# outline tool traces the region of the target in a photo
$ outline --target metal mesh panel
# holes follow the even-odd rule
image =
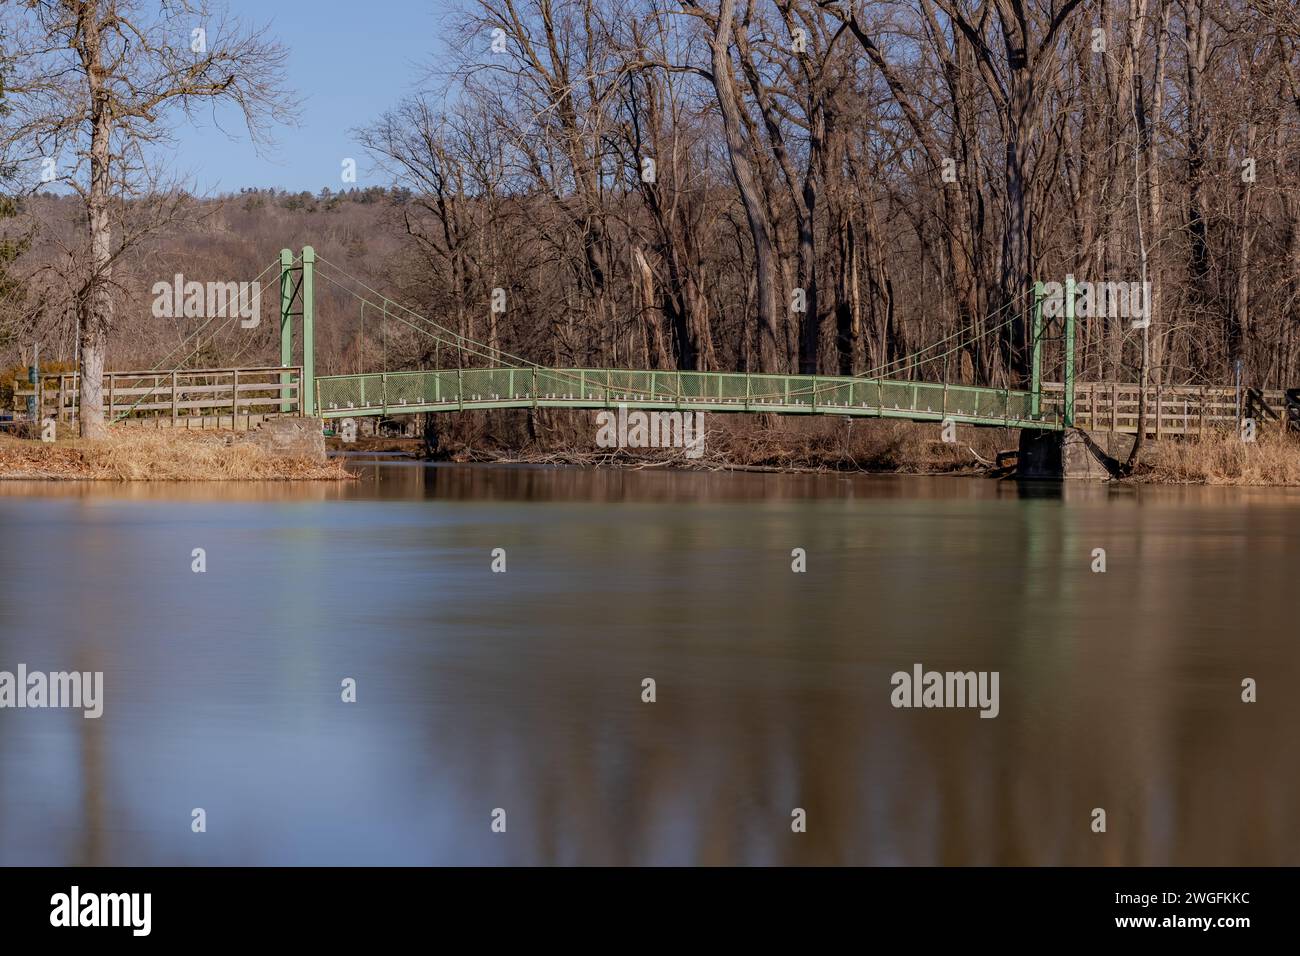
[[[527,397],[532,398],[576,399],[581,398],[580,379],[575,374],[556,370],[530,370],[524,383],[518,390]]]
[[[843,379],[829,379],[824,382],[819,378],[816,397],[818,404],[844,406],[853,404],[853,384],[851,380]]]
[[[508,397],[511,384],[511,375],[527,375],[507,369],[464,369],[460,374],[460,397],[465,402],[482,402],[498,400],[503,397]]]
[[[607,403],[609,391],[606,384],[606,378],[604,372],[592,370],[576,370],[579,377],[584,396],[589,399]]]
[[[941,387],[937,394],[933,392],[931,383],[913,382],[908,393],[907,408],[927,415],[936,414],[941,414],[943,400]]]
[[[806,393],[807,385],[799,379],[787,376],[781,376],[779,383],[779,394],[777,400],[785,405],[794,406],[808,404],[808,397]]]
[[[1010,398],[1010,417],[1015,419],[1027,420],[1030,416],[1032,405],[1032,395],[1025,393],[1013,393]]]
[[[361,398],[361,387],[362,377],[345,377],[341,378],[317,378],[318,400],[322,410],[331,410],[340,408],[359,407],[363,405]]]
[[[434,392],[433,397],[434,404],[453,405],[460,401],[460,373],[453,371],[443,371],[432,375]]]
[[[978,391],[969,388],[958,386],[949,386],[947,398],[947,410],[950,415],[965,416],[974,416],[978,405]]]
[[[579,383],[586,399],[602,403],[609,403],[612,392],[608,384],[608,372],[601,370],[572,370],[579,378]]]
[[[749,375],[750,383],[749,387],[751,404],[771,404],[784,403],[786,390],[787,377],[782,376],[759,374]]]
[[[654,394],[657,398],[666,402],[676,402],[678,395],[678,377],[675,371],[661,371],[653,374],[652,378]]]
[[[344,407],[351,403],[356,407],[363,408],[374,406],[382,406],[384,399],[384,390],[382,377],[378,375],[362,375],[339,381],[340,386],[346,384],[346,390],[341,387],[337,391],[340,407]],[[322,390],[320,400],[324,403],[324,391]]]
[[[787,376],[782,376],[772,383],[777,392],[774,400],[782,405],[795,407],[810,404],[811,397],[808,390],[809,384],[795,378]]]
[[[687,372],[678,373],[677,380],[677,386],[679,390],[679,397],[683,399],[689,399],[698,397],[701,393],[700,389],[701,383],[699,373]]]
[[[874,409],[878,407],[879,392],[878,379],[860,379],[855,382],[853,389],[853,403],[856,407]]]
[[[388,373],[386,380],[386,400],[389,407],[399,407],[405,405],[417,405],[425,403],[425,386],[429,377],[427,373],[417,372],[413,373]],[[432,388],[429,381],[431,393]]]
[[[911,386],[906,383],[891,381],[883,381],[878,384],[880,407],[887,409],[906,409],[911,407]]]
[[[353,380],[358,383],[358,397],[357,401],[358,407],[369,407],[382,406],[385,399],[385,393],[382,375],[362,375]]]
[[[603,402],[605,394],[604,381],[604,372],[597,370],[567,369],[537,370],[536,375],[538,397],[544,399],[586,400]]]
[[[748,396],[749,388],[748,376],[741,374],[724,374],[718,376],[718,382],[715,388],[715,394],[725,403],[733,403],[743,405]]]
[[[946,400],[944,385],[940,383],[925,383],[918,389],[916,410],[937,414],[946,414],[944,405]]]
[[[651,393],[650,389],[651,381],[649,372],[633,371],[611,371],[607,376],[610,392],[610,400],[617,402],[638,401],[649,397]]]

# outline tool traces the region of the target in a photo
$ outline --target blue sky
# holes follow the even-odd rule
[[[348,131],[368,123],[416,89],[440,45],[439,25],[451,5],[445,0],[243,0],[227,0],[231,13],[246,23],[271,25],[271,34],[288,48],[287,83],[303,98],[301,127],[274,129],[275,146],[259,156],[234,112],[224,110],[216,115],[225,133],[215,127],[208,111],[193,125],[183,122],[175,129],[177,150],[172,169],[191,178],[200,193],[235,192],[245,186],[280,187],[294,191],[348,188],[340,179],[343,158],[357,159],[357,186],[388,185],[388,179],[375,171]]]

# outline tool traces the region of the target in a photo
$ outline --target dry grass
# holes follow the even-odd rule
[[[77,440],[46,443],[0,436],[0,479],[95,480],[135,481],[342,480],[350,477],[340,461],[321,463],[307,459],[276,456],[256,445],[234,439],[234,433],[213,431],[199,432],[125,429],[113,432],[107,440],[95,442]]]
[[[1300,440],[1295,436],[1284,436],[1271,429],[1252,443],[1243,442],[1236,433],[1226,432],[1193,441],[1163,441],[1149,451],[1134,477],[1141,482],[1225,485],[1300,486]]]

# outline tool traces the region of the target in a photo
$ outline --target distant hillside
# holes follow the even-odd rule
[[[308,245],[378,289],[403,247],[401,208],[409,201],[409,193],[375,187],[314,195],[270,190],[247,190],[235,195],[196,201],[184,221],[168,225],[143,239],[128,255],[114,277],[120,296],[108,364],[110,368],[149,368],[168,357],[167,368],[188,357],[187,365],[278,362],[278,258],[280,249]],[[72,362],[75,356],[75,290],[67,279],[80,208],[74,198],[43,195],[26,200],[8,232],[32,235],[32,245],[14,270],[28,291],[25,302],[4,317],[0,342],[0,366],[29,361],[32,338],[41,338],[43,362]],[[260,325],[248,330],[217,320],[200,339],[198,355],[168,355],[205,323],[203,319],[157,319],[151,313],[154,283],[172,281],[178,273],[188,282],[249,282],[261,275]],[[321,282],[317,292],[317,352],[322,372],[329,371],[350,348],[356,350],[360,303],[336,287]]]

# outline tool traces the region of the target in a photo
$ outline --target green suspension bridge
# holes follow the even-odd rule
[[[316,376],[313,358],[315,283],[320,278],[339,284],[309,246],[296,259],[288,249],[281,253],[281,365],[291,366],[294,353],[294,318],[300,318],[303,392],[302,414],[330,418],[462,410],[540,407],[590,409],[622,405],[644,409],[861,416],[1005,427],[1059,428],[1068,418],[1072,368],[1068,360],[1065,415],[1044,414],[1041,380],[1042,309],[1035,308],[1034,386],[1029,390],[982,387],[878,376],[837,376],[615,369],[549,368],[514,357],[416,316],[423,328],[404,316],[398,318],[467,356],[491,363],[484,367]],[[1072,340],[1073,314],[1067,309],[1065,340]],[[380,307],[389,315],[387,298]]]
[[[596,368],[551,368],[531,362],[450,330],[383,296],[352,275],[318,256],[309,245],[298,255],[287,249],[254,282],[279,269],[280,365],[203,370],[189,367],[199,348],[177,361],[178,348],[151,370],[105,373],[105,412],[111,421],[150,419],[184,427],[247,423],[280,414],[336,419],[482,409],[531,408],[601,409],[622,405],[646,410],[829,415],[885,418],[982,426],[1059,430],[1076,422],[1076,397],[1074,375],[1074,299],[1067,281],[1063,326],[1051,341],[1061,341],[1063,385],[1043,383],[1044,312],[1041,286],[1036,287],[1032,316],[1032,378],[1029,390],[957,384],[947,381],[948,358],[969,347],[972,337],[994,334],[1017,318],[990,316],[981,331],[961,330],[886,367],[855,376],[839,376]],[[369,307],[451,349],[457,360],[453,368],[317,376],[314,354],[318,281],[329,282]],[[41,413],[67,421],[76,417],[76,373],[33,377],[38,384],[23,392]],[[231,307],[229,316],[211,315],[180,347],[197,341],[218,317],[230,328],[241,316]],[[937,369],[942,360],[943,381],[923,380],[916,375],[923,364]],[[1097,392],[1093,390],[1091,407],[1080,410],[1098,425]],[[1121,396],[1111,393],[1110,417],[1116,418]],[[887,374],[900,366],[906,377]]]

